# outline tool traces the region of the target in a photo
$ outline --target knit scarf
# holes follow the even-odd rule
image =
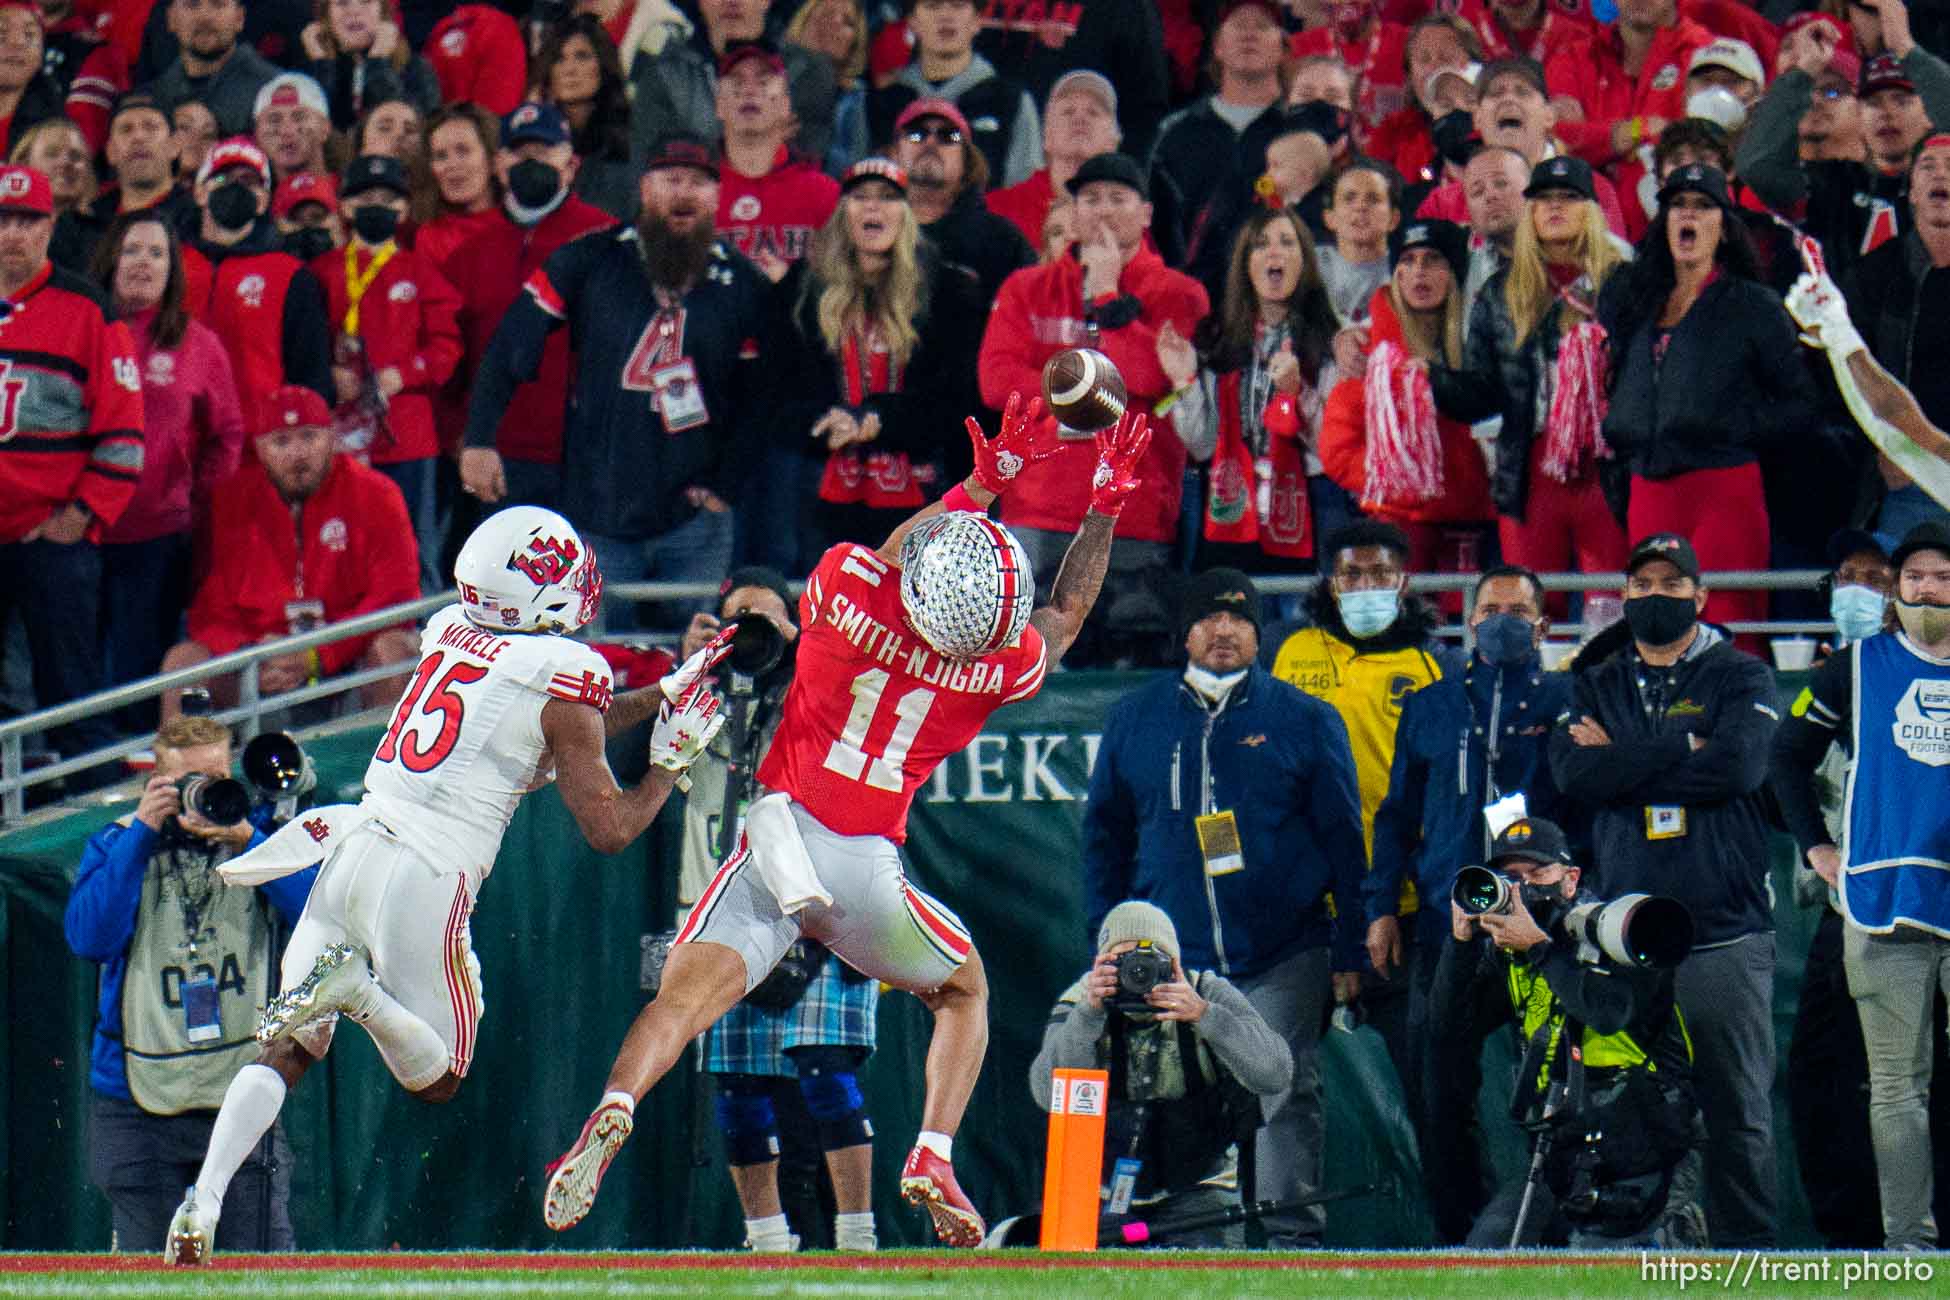
[[[1378,343],[1370,354],[1365,379],[1365,501],[1374,505],[1419,503],[1440,495],[1443,489],[1443,453],[1432,389],[1426,367],[1392,339]]]

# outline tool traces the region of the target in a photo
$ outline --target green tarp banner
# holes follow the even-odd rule
[[[671,924],[675,894],[674,807],[628,852],[609,858],[591,852],[552,790],[524,802],[473,917],[473,936],[484,974],[485,1009],[474,1067],[454,1103],[428,1108],[396,1088],[362,1031],[342,1025],[330,1056],[291,1097],[284,1120],[295,1153],[294,1218],[303,1249],[735,1247],[743,1231],[715,1131],[693,1144],[697,1081],[688,1061],[650,1097],[588,1223],[561,1237],[542,1227],[539,1203],[543,1166],[571,1142],[599,1094],[614,1051],[643,1000],[637,984],[641,936]],[[963,1185],[991,1220],[1037,1208],[1046,1122],[1030,1095],[1026,1076],[1052,1001],[1088,964],[1077,845],[1087,778],[1108,704],[1143,678],[1116,674],[1055,674],[1037,699],[1002,711],[972,746],[945,762],[915,804],[908,847],[914,879],[957,909],[986,959],[992,991],[990,1054],[955,1151]],[[128,804],[0,836],[0,931],[4,1121],[0,1134],[0,1249],[106,1249],[110,1239],[106,1202],[87,1178],[88,1053],[96,969],[67,952],[61,912],[85,838]],[[1386,1182],[1393,1190],[1328,1207],[1330,1245],[1422,1245],[1429,1231],[1398,1087],[1377,1035],[1367,1029],[1326,1035],[1327,1188]],[[914,999],[895,992],[882,999],[879,1050],[865,1071],[876,1140],[875,1188],[882,1244],[922,1244],[923,1217],[896,1200],[898,1168],[918,1126],[929,1017]],[[1783,1069],[1788,1023],[1814,918],[1788,906],[1785,841],[1775,871],[1782,926],[1776,1000]],[[352,797],[378,732],[368,727],[306,743],[333,798]],[[1812,1244],[1781,1105],[1783,1245]],[[1523,1157],[1512,1135],[1493,1151],[1499,1173],[1515,1173]],[[1495,1132],[1503,1100],[1489,1095],[1483,1108]],[[1490,1068],[1490,1095],[1507,1073]]]

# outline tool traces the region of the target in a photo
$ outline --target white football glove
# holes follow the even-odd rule
[[[679,666],[663,676],[658,682],[667,703],[674,703],[682,697],[713,668],[730,653],[737,626],[735,622],[726,625],[708,642]]]
[[[649,754],[651,764],[682,777],[726,722],[726,717],[720,712],[720,699],[699,681],[695,681],[676,701],[666,701],[661,707],[651,735]]]
[[[1865,347],[1864,341],[1851,320],[1845,300],[1833,280],[1825,272],[1807,271],[1799,277],[1785,299],[1786,308],[1802,330],[1801,338],[1804,343],[1824,349],[1836,360],[1842,360]]]

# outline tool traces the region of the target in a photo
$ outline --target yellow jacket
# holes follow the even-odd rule
[[[1374,815],[1388,792],[1398,725],[1405,697],[1442,677],[1441,663],[1421,644],[1368,652],[1317,626],[1294,629],[1277,645],[1272,660],[1271,674],[1328,703],[1339,713],[1347,729],[1357,775],[1365,848],[1371,859]],[[1414,879],[1403,879],[1401,913],[1417,909]]]

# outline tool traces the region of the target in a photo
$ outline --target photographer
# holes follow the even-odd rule
[[[713,1027],[706,1042],[704,1069],[718,1078],[716,1113],[746,1224],[747,1244],[756,1252],[791,1252],[802,1242],[858,1251],[877,1248],[871,1200],[871,1128],[857,1074],[873,1049],[879,988],[808,938],[794,943],[776,969]],[[728,722],[690,769],[692,785],[685,807],[680,896],[687,909],[740,842],[745,809],[761,792],[753,776],[772,741],[794,672],[795,606],[783,577],[769,568],[750,567],[734,570],[724,583],[716,615],[695,614],[682,647],[685,658],[718,633],[721,619],[741,626],[719,680]],[[807,1215],[786,1216],[804,1200],[816,1203],[821,1155],[832,1184],[834,1215],[830,1236]],[[761,620],[774,631],[767,647],[748,640],[746,622]]]
[[[1293,1059],[1287,1046],[1236,986],[1215,972],[1182,970],[1175,927],[1162,909],[1134,899],[1110,909],[1099,931],[1096,962],[1057,1001],[1030,1072],[1031,1095],[1048,1110],[1053,1069],[1100,1068],[1110,1072],[1110,1102],[1105,1141],[1102,1194],[1116,1214],[1143,1205],[1152,1221],[1203,1214],[1240,1206],[1243,1192],[1234,1165],[1239,1153],[1250,1157],[1261,1106],[1277,1105],[1289,1086]],[[1241,1247],[1241,1228],[1171,1235],[1172,1246]]]
[[[231,737],[227,727],[207,717],[185,716],[167,723],[155,736],[156,767],[134,812],[96,833],[87,843],[65,915],[66,940],[78,956],[101,965],[98,1014],[91,1054],[91,1177],[111,1202],[114,1243],[147,1252],[162,1240],[183,1188],[196,1178],[224,1092],[239,1067],[256,1058],[258,1010],[275,992],[277,929],[299,920],[317,870],[313,868],[256,888],[226,886],[215,868],[263,840],[271,808],[252,813],[249,789],[231,778]],[[218,1238],[226,1250],[283,1251],[295,1246],[289,1211],[290,1155],[281,1130],[275,1130],[243,1166]]]
[[[1521,1245],[1700,1247],[1705,1244],[1700,1147],[1704,1132],[1692,1086],[1692,1053],[1669,969],[1652,969],[1685,953],[1691,934],[1676,903],[1658,916],[1645,904],[1597,948],[1569,924],[1580,877],[1559,827],[1542,819],[1521,819],[1507,826],[1492,844],[1490,871],[1466,870],[1456,888],[1479,912],[1450,901],[1452,943],[1445,944],[1435,979],[1429,1073],[1431,1126],[1464,1126],[1476,1112],[1476,1097],[1453,1086],[1461,1056],[1477,1051],[1482,1023],[1515,1021],[1522,1060],[1511,1116],[1534,1136],[1530,1176],[1501,1190],[1478,1217],[1467,1246],[1509,1247],[1521,1217]],[[1618,959],[1616,950],[1626,943],[1640,947],[1640,965]],[[1471,896],[1471,874],[1501,897]],[[1531,1180],[1537,1182],[1526,1214],[1522,1207]],[[1579,1050],[1566,1051],[1563,1043],[1573,1033]],[[1600,919],[1589,919],[1585,929],[1603,932]],[[1667,922],[1665,934],[1649,932],[1656,922]],[[1616,903],[1601,920],[1617,920]]]

